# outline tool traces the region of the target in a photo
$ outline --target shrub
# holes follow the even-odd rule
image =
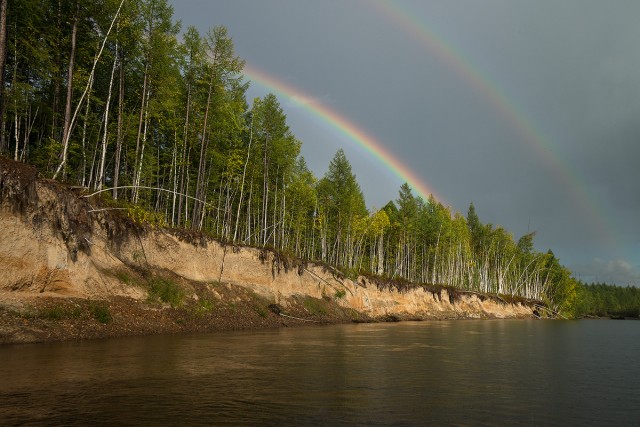
[[[181,305],[185,296],[183,289],[176,283],[167,279],[156,277],[149,280],[149,297],[153,300],[159,300],[162,302],[170,304],[174,307]]]
[[[213,310],[214,306],[214,302],[212,300],[204,298],[201,298],[198,302],[199,307],[204,311],[208,312]]]
[[[112,317],[108,305],[102,304],[92,303],[89,308],[92,317],[99,322],[103,324],[107,324],[112,321]]]
[[[268,311],[265,307],[256,305],[253,307],[260,317],[265,318],[268,316]]]
[[[215,302],[207,298],[200,298],[195,306],[194,305],[193,312],[198,316],[202,316],[212,311],[215,307]]]
[[[145,225],[143,224],[147,224],[153,227],[161,228],[167,226],[166,218],[163,213],[149,211],[145,209],[138,205],[136,205],[128,208],[127,213],[128,217],[132,219],[135,223]]]

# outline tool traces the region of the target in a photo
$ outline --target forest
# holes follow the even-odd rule
[[[627,317],[640,318],[640,288],[629,286],[625,287],[610,285],[603,283],[586,284],[578,281],[576,305],[575,303],[574,315],[578,317],[593,316],[602,317],[625,318]]]
[[[452,211],[431,196],[426,200],[414,195],[408,183],[401,186],[396,197],[379,210],[370,210],[343,150],[338,150],[323,176],[315,177],[300,154],[301,143],[292,132],[280,102],[273,94],[247,101],[248,82],[242,74],[244,61],[236,55],[231,36],[225,27],[213,27],[203,34],[174,20],[172,7],[164,0],[1,0],[0,69],[0,153],[15,160],[35,165],[42,174],[106,199],[114,208],[125,209],[132,218],[159,226],[195,230],[232,244],[271,248],[300,258],[330,264],[352,277],[361,274],[427,285],[445,285],[465,290],[539,300],[552,311],[572,316],[577,308],[578,284],[553,253],[534,250],[534,232],[516,238],[502,227],[481,222],[472,203],[465,215]]]

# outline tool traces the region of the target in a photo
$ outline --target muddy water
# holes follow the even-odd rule
[[[192,424],[271,425],[518,425],[640,425],[640,321],[535,321],[513,320],[508,321],[448,321],[389,324],[371,324],[285,329],[271,331],[116,339],[100,341],[0,347],[0,424],[122,424],[187,425]]]

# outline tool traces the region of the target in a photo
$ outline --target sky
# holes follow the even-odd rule
[[[227,27],[238,55],[246,61],[245,76],[252,82],[247,94],[248,100],[276,93],[293,134],[302,142],[302,153],[315,176],[322,177],[338,148],[344,149],[371,210],[397,198],[399,186],[407,180],[418,196],[433,193],[440,202],[465,215],[472,201],[482,222],[506,228],[516,239],[529,231],[536,231],[535,246],[538,251],[550,250],[581,280],[640,286],[640,13],[638,0],[607,2],[596,0],[217,0],[172,0],[175,18],[181,20],[183,29],[192,24],[203,33],[218,24]]]

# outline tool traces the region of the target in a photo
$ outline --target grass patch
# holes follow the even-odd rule
[[[356,310],[352,308],[350,308],[346,310],[352,321],[362,321],[363,319],[363,317],[361,313]]]
[[[100,323],[105,324],[109,324],[112,320],[112,316],[110,312],[109,308],[106,304],[98,303],[90,303],[89,309],[91,316]]]
[[[198,306],[201,310],[205,312],[209,312],[213,310],[215,306],[215,302],[211,300],[206,298],[201,298],[198,302]]]
[[[346,291],[343,289],[338,289],[340,290],[336,290],[334,294],[334,298],[335,300],[339,300],[345,297],[346,295]]]
[[[154,277],[148,281],[149,289],[149,298],[154,301],[160,301],[164,303],[167,303],[174,307],[180,306],[183,302],[185,297],[184,291],[180,285],[170,280],[158,277]]]
[[[341,271],[346,277],[354,282],[356,282],[359,276],[360,276],[360,272],[357,269],[354,268],[350,269],[344,269]]]
[[[260,295],[253,291],[249,291],[249,295],[253,300],[253,307],[256,312],[260,317],[265,318],[268,316],[269,311],[268,306],[272,303],[268,299]]]
[[[53,306],[55,307],[43,308],[39,310],[36,317],[46,320],[58,321],[68,319],[78,319],[82,317],[82,310],[78,307],[71,308],[67,307],[59,306]]]
[[[114,271],[114,276],[122,283],[130,286],[134,284],[134,281],[132,277],[125,271],[119,270]]]
[[[323,315],[327,314],[326,304],[322,300],[311,297],[306,297],[303,302],[304,307],[310,314],[317,315]]]
[[[262,306],[256,306],[258,305],[254,306],[255,311],[257,312],[260,317],[265,318],[268,316],[268,309]]]
[[[115,279],[121,283],[128,286],[145,287],[145,281],[143,277],[131,270],[124,268],[115,268],[113,269],[108,269],[100,270],[101,273],[111,278]]]
[[[197,303],[193,308],[194,313],[198,316],[203,316],[207,313],[212,312],[215,307],[215,302],[207,298],[200,298],[197,302]]]

